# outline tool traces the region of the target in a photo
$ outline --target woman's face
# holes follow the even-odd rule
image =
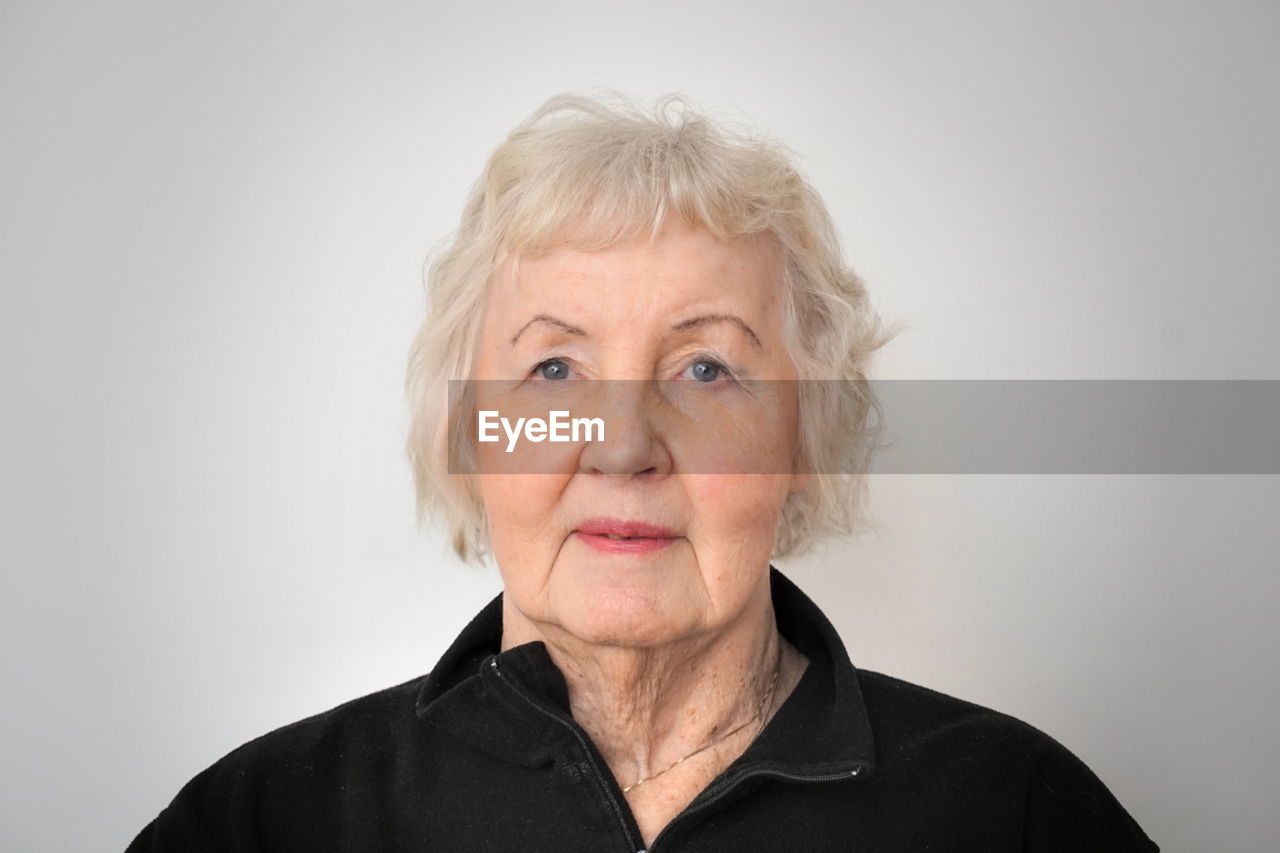
[[[558,249],[519,261],[517,279],[510,257],[497,268],[488,289],[473,378],[514,383],[515,399],[542,400],[577,417],[571,399],[606,417],[605,441],[525,445],[521,453],[539,455],[536,474],[528,468],[476,476],[508,605],[542,629],[565,631],[588,643],[646,648],[723,629],[740,616],[763,588],[781,508],[802,480],[788,472],[797,432],[793,364],[782,342],[782,255],[772,236],[722,242],[703,229],[670,223],[652,244],[645,237],[603,252]],[[507,438],[476,447],[501,465]]]

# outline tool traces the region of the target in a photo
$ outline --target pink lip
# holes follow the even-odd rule
[[[616,553],[640,553],[654,551],[668,546],[679,537],[670,529],[642,522],[603,518],[598,518],[582,522],[575,532],[582,541],[600,551]]]

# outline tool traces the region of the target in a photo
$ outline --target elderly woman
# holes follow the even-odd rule
[[[711,123],[676,97],[652,109],[562,95],[547,102],[496,150],[467,204],[456,239],[428,270],[429,315],[412,349],[408,381],[413,416],[409,446],[421,508],[445,519],[462,557],[492,557],[505,591],[473,619],[429,674],[277,730],[234,751],[194,778],[132,844],[130,851],[537,850],[1149,851],[1157,849],[1091,771],[1052,738],[1008,716],[891,677],[855,669],[830,621],[770,561],[854,528],[874,402],[866,376],[867,359],[886,340],[859,280],[844,266],[826,210],[778,145]],[[553,443],[518,419],[539,406],[600,414],[600,430]],[[489,436],[474,428],[481,408],[493,419]]]

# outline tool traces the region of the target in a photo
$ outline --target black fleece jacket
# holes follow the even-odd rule
[[[570,715],[566,684],[541,642],[500,652],[501,596],[475,617],[429,675],[364,697],[269,733],[238,748],[192,779],[132,843],[126,853],[256,851],[641,851],[644,845],[622,793],[596,748]],[[659,834],[651,851],[975,851],[1158,851],[1098,778],[1067,749],[1039,730],[1006,715],[874,672],[854,670],[833,627],[814,603],[775,569],[771,578],[779,631],[811,662],[797,687],[755,742]]]

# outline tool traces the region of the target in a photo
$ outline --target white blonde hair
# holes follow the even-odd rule
[[[648,231],[652,240],[671,212],[725,240],[768,232],[782,248],[786,343],[801,380],[837,380],[799,383],[799,461],[810,476],[804,489],[790,496],[779,519],[774,556],[798,554],[822,536],[849,534],[864,520],[866,462],[877,428],[879,410],[867,376],[868,359],[890,338],[870,306],[863,283],[845,263],[826,205],[795,168],[785,146],[727,121],[713,122],[684,95],[666,94],[647,109],[615,91],[599,98],[569,93],[550,98],[514,130],[492,154],[468,198],[458,230],[430,261],[425,274],[427,317],[411,343],[406,381],[410,423],[406,449],[414,474],[418,523],[437,515],[448,525],[455,551],[464,559],[484,556],[488,546],[484,508],[468,478],[449,474],[448,380],[469,378],[487,280],[507,253],[528,257],[561,246],[587,251],[607,249]]]

